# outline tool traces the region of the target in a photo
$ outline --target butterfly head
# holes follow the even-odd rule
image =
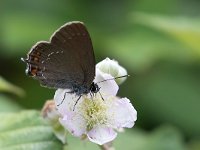
[[[92,93],[96,93],[99,92],[100,88],[97,84],[98,83],[94,83],[94,81],[91,85],[90,90]]]

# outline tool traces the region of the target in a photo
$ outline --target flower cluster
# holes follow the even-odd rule
[[[67,89],[58,89],[55,94],[54,99],[57,109],[60,115],[59,120],[62,126],[66,129],[73,135],[77,137],[87,137],[91,141],[100,145],[104,144],[113,140],[116,138],[118,130],[124,128],[129,128],[133,127],[135,122],[137,118],[137,113],[133,106],[128,98],[120,98],[116,96],[119,88],[118,84],[123,82],[126,78],[120,78],[117,82],[114,80],[109,80],[104,82],[100,82],[100,81],[127,74],[126,70],[122,67],[115,61],[114,61],[107,58],[96,65],[96,75],[93,83],[98,83],[99,88],[100,86],[100,91],[91,97],[91,94],[81,96],[81,97],[73,110],[75,104],[77,100],[77,96],[75,94],[67,93]],[[57,106],[62,100],[65,95],[65,99],[61,105]]]

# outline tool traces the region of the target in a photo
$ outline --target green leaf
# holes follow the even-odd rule
[[[200,27],[199,29],[200,23],[200,19],[198,18],[177,17],[168,17],[160,15],[153,15],[142,13],[134,13],[133,18],[134,22],[136,22],[141,24],[158,30],[165,33],[178,40],[183,44],[189,48],[189,49],[193,54],[193,56],[200,56]]]
[[[62,149],[62,145],[55,137],[50,126],[47,125],[40,115],[40,113],[36,111],[23,111],[19,113],[1,113],[0,116],[1,120],[0,129],[0,149],[3,150],[52,150],[60,150]]]
[[[0,95],[0,112],[16,112],[22,109],[18,104],[9,98],[1,94]]]
[[[9,92],[15,94],[19,96],[24,96],[25,93],[24,92],[22,89],[10,83],[4,79],[0,76],[0,92]]]

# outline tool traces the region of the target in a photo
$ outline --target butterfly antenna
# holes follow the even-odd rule
[[[129,77],[131,75],[125,75],[116,77],[108,79],[107,79],[97,82],[98,83],[104,82],[109,80],[113,80],[125,77]]]

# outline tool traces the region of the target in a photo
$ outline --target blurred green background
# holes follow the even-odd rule
[[[138,119],[136,123],[136,128],[143,130],[148,134],[166,125],[172,127],[174,132],[180,134],[182,149],[200,150],[200,43],[200,0],[126,0],[122,1],[110,0],[95,1],[91,0],[80,1],[64,0],[55,1],[43,0],[20,0],[16,1],[8,0],[0,0],[0,87],[0,112],[4,112],[17,111],[23,109],[36,109],[40,110],[47,99],[52,99],[55,91],[41,87],[38,82],[30,78],[25,75],[25,69],[26,65],[19,59],[25,56],[30,49],[37,41],[44,40],[49,40],[49,38],[54,31],[66,22],[77,20],[82,21],[86,24],[91,36],[96,57],[96,63],[107,57],[118,60],[120,64],[126,68],[131,76],[127,80],[120,88],[119,96],[131,98],[133,104],[138,112]],[[163,142],[158,139],[157,143]]]

